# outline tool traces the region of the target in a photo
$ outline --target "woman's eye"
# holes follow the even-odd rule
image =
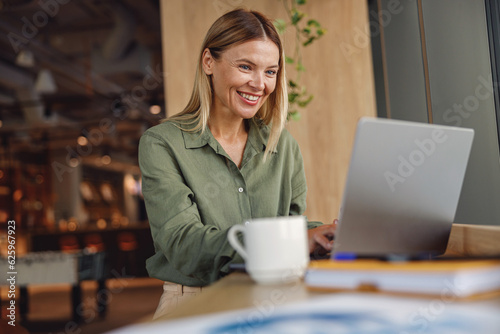
[[[239,67],[244,70],[248,70],[251,68],[247,65],[240,65]]]
[[[267,74],[271,76],[277,75],[275,74],[278,73],[274,70],[270,70],[266,71]]]

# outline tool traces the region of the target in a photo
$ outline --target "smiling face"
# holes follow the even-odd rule
[[[213,91],[213,98],[210,113],[229,118],[249,119],[255,115],[276,87],[277,73],[279,69],[279,49],[273,42],[267,39],[262,39],[249,41],[232,47],[223,52],[219,60],[215,60],[208,49],[204,51],[202,60],[205,73],[211,76]]]

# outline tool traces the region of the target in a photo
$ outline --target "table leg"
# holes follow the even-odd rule
[[[72,305],[73,319],[76,323],[80,323],[82,319],[82,318],[81,314],[79,314],[78,310],[80,303],[81,305],[82,298],[82,294],[80,284],[79,282],[72,286]]]
[[[107,310],[107,306],[109,302],[108,297],[108,292],[105,279],[101,279],[103,280],[98,280],[97,301],[98,312],[100,317],[103,318],[105,317]]]
[[[26,315],[28,314],[29,308],[29,298],[28,293],[27,286],[21,286],[19,289],[19,311],[22,319],[26,319]]]

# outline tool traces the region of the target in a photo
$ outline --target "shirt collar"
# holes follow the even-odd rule
[[[192,132],[190,131],[182,130],[183,139],[184,139],[185,148],[189,149],[200,148],[210,143],[212,138],[215,140],[209,130],[209,129],[205,130],[202,134],[201,131]],[[185,129],[189,129],[189,127],[185,127]]]
[[[182,130],[185,147],[188,149],[200,148],[206,145],[210,145],[218,153],[218,147],[216,139],[213,136],[208,126],[202,134],[201,131],[194,132],[186,131],[192,129],[195,125],[184,125],[183,123],[182,127],[187,130]],[[261,124],[261,121],[253,119],[248,120],[249,126],[249,131],[248,142],[253,147],[256,152],[261,152],[265,151],[269,135],[269,127]],[[272,153],[277,153],[276,148]]]
[[[257,152],[261,152],[265,151],[269,137],[269,127],[263,124],[262,121],[253,118],[249,121],[250,127],[248,141],[253,147]],[[277,149],[273,149],[273,153],[277,153]]]

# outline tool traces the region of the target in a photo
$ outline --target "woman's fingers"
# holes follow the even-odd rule
[[[324,249],[328,251],[332,249],[333,242],[336,226],[335,224],[326,224],[313,229],[308,231],[309,243],[309,250],[311,253],[319,246]]]

